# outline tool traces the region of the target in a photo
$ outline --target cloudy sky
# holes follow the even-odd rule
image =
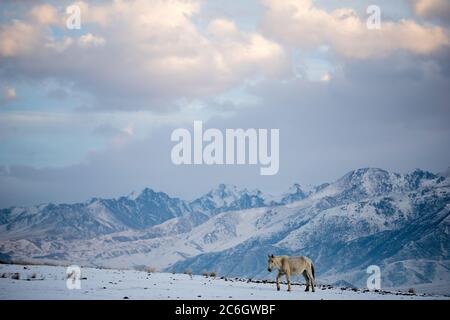
[[[1,1],[0,7],[0,207],[41,203],[82,201],[94,196],[117,197],[148,186],[187,199],[200,195],[222,182],[280,194],[296,181],[305,186],[335,180],[350,170],[362,167],[378,167],[403,173],[419,168],[437,172],[445,170],[450,163],[450,0],[340,0],[245,0],[241,1],[191,0],[118,0],[114,1]],[[175,166],[170,159],[172,129],[183,127],[192,130],[193,120],[203,120],[205,128],[280,128],[280,170],[275,176],[259,176],[259,166]],[[80,7],[81,29],[68,29],[66,7],[72,5]],[[380,29],[367,28],[367,7],[372,4],[381,8]]]

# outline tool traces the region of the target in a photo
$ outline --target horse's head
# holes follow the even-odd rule
[[[268,271],[270,272],[276,267],[275,262],[275,258],[273,254],[268,256]]]

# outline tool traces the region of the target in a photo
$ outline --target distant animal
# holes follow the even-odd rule
[[[270,272],[274,269],[278,269],[278,274],[276,278],[276,282],[277,290],[280,291],[280,278],[285,274],[288,285],[288,291],[291,291],[291,283],[290,279],[292,275],[298,274],[298,275],[302,274],[306,281],[306,287],[305,291],[309,291],[310,287],[312,288],[312,292],[315,292],[315,277],[314,266],[312,262],[308,257],[300,256],[274,256],[273,254],[268,256],[268,271]]]

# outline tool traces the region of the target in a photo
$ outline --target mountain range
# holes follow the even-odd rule
[[[0,259],[6,261],[20,260],[35,263],[70,264],[123,268],[151,266],[160,270],[182,272],[189,268],[195,273],[214,271],[220,275],[259,278],[275,277],[267,272],[267,254],[307,255],[314,261],[318,281],[329,283],[343,283],[364,288],[368,276],[366,272],[368,265],[380,266],[382,288],[418,288],[429,292],[450,293],[450,170],[436,174],[418,169],[405,175],[375,168],[363,168],[348,173],[334,182],[322,184],[306,190],[296,183],[285,193],[278,196],[268,195],[259,190],[249,190],[223,184],[193,201],[187,201],[147,188],[138,193],[113,199],[94,198],[84,203],[66,204],[45,204],[29,207],[13,207],[0,210]]]

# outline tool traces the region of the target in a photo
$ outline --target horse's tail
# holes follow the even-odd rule
[[[314,280],[315,279],[315,275],[314,266],[312,262],[311,263],[311,269]]]

